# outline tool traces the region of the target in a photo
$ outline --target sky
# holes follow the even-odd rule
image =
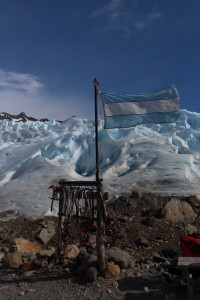
[[[179,91],[181,108],[200,113],[200,33],[200,0],[100,0],[0,0],[0,112],[7,112],[13,114],[17,114],[23,111],[29,116],[40,118],[46,117],[51,119],[64,120],[73,115],[82,118],[94,118],[94,96],[93,79],[97,78],[100,84],[100,90],[107,92],[132,93],[149,92],[174,84]]]

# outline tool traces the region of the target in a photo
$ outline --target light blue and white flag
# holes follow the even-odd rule
[[[104,127],[108,129],[117,128],[121,128],[132,127],[140,124],[147,123],[162,123],[175,122],[179,117],[179,95],[177,89],[173,86],[172,86],[153,92],[149,93],[133,94],[128,94],[108,93],[100,92],[103,102],[104,111],[105,119],[105,123]]]

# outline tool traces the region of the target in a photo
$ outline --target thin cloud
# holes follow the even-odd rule
[[[110,1],[110,3],[106,4],[104,7],[93,12],[92,12],[90,16],[93,17],[97,17],[102,15],[109,14],[112,16],[113,12],[115,15],[115,12],[119,10],[121,8],[122,4],[122,0],[114,0]]]
[[[41,89],[45,87],[38,77],[30,74],[28,74],[13,72],[3,71],[5,70],[0,69],[0,89],[3,90],[19,90],[30,93],[36,93]]]
[[[162,17],[162,13],[158,12],[156,9],[156,7],[153,7],[152,9],[146,17],[146,18],[142,20],[136,21],[134,23],[136,29],[141,30],[149,26],[153,23],[158,19]]]
[[[92,12],[90,15],[91,18],[95,18],[100,20],[103,24],[102,25],[103,30],[107,32],[110,31],[118,31],[123,33],[128,36],[132,31],[137,30],[141,30],[149,26],[156,21],[162,16],[162,13],[158,12],[154,5],[151,10],[147,15],[143,17],[139,17],[136,10],[134,6],[137,1],[129,1],[129,2],[121,0],[111,0],[108,4],[97,10]]]
[[[65,120],[75,114],[78,117],[88,117],[88,108],[85,104],[83,108],[80,106],[81,100],[80,102],[81,96],[79,95],[67,95],[62,98],[56,95],[50,95],[48,90],[42,82],[40,78],[34,75],[30,74],[19,73],[13,72],[8,72],[1,69],[0,72],[0,112],[6,112],[12,114],[17,114],[23,111],[28,115],[39,119],[44,118],[54,119],[61,120]]]

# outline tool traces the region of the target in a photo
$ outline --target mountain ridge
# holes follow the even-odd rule
[[[47,122],[50,120],[47,118],[38,119],[30,116],[27,116],[25,112],[21,112],[21,113],[15,115],[7,113],[8,112],[1,112],[0,115],[0,120],[16,121],[15,122],[17,123],[22,122],[24,123],[28,121],[32,121],[35,122],[33,121]],[[65,122],[66,120],[65,121],[55,120],[59,123]]]

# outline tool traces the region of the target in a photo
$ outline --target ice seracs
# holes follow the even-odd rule
[[[51,184],[55,184],[62,178],[70,180],[87,180],[94,179],[95,169],[95,154],[94,121],[72,117],[63,123],[52,120],[43,122],[29,120],[25,122],[5,119],[0,120],[0,211],[9,210],[21,215],[43,215],[49,213],[50,201],[48,197],[52,194],[48,188]],[[100,170],[104,185],[111,195],[130,194],[132,189],[136,187],[143,191],[170,194],[200,194],[200,131],[200,114],[182,110],[179,120],[172,124],[154,124],[140,125],[127,129],[103,130],[103,121],[99,121]]]

